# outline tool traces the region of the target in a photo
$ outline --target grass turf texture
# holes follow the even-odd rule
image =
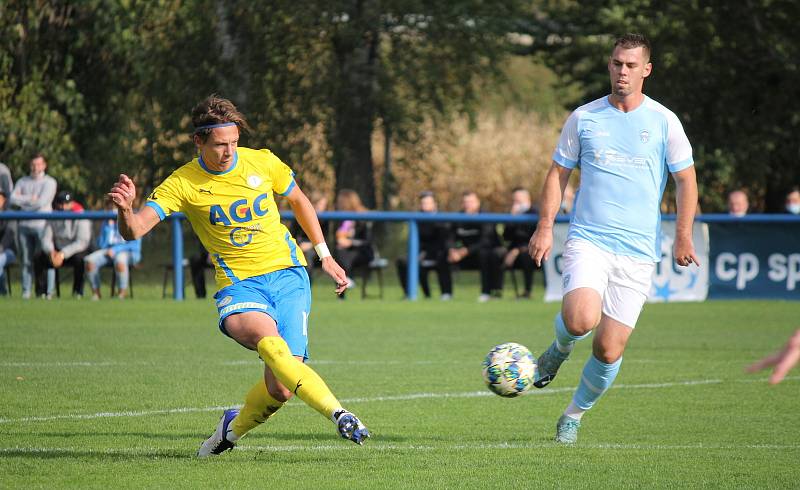
[[[247,436],[234,451],[212,460],[197,460],[193,453],[216,426],[222,406],[238,405],[260,374],[258,358],[217,332],[215,311],[210,300],[162,301],[157,286],[141,286],[141,298],[128,301],[0,301],[4,357],[0,364],[0,480],[2,488],[285,487],[293,488],[414,487],[606,488],[611,487],[795,487],[800,444],[798,373],[777,387],[767,386],[766,375],[743,375],[743,366],[781,346],[797,322],[798,304],[783,302],[723,302],[647,305],[615,385],[585,418],[576,447],[560,447],[551,442],[557,418],[570,399],[592,342],[581,342],[550,387],[513,400],[494,396],[481,384],[480,363],[491,346],[508,340],[523,343],[537,355],[552,339],[552,318],[559,305],[507,299],[477,305],[472,297],[446,302],[348,299],[342,303],[318,287],[310,326],[312,364],[343,402],[363,419],[374,435],[363,448],[338,438],[334,426],[298,400],[291,402],[270,421]],[[387,298],[400,295],[390,288]]]

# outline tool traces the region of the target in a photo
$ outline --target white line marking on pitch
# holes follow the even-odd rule
[[[704,443],[675,445],[653,444],[633,444],[598,443],[594,444],[581,444],[569,450],[598,449],[623,450],[739,450],[743,449],[779,451],[800,449],[800,445],[750,444],[751,445],[709,444]],[[70,447],[0,447],[0,454],[40,454],[44,453],[67,454],[118,454],[136,456],[147,456],[169,454],[185,455],[190,458],[191,452],[181,448],[150,447],[93,449]],[[426,451],[471,450],[538,449],[560,447],[556,442],[540,443],[495,443],[461,444],[437,446],[409,444],[384,444],[377,442],[371,442],[358,451]],[[282,452],[305,451],[349,451],[355,448],[350,444],[324,444],[322,445],[238,445],[235,452]]]
[[[105,412],[86,414],[64,414],[60,415],[14,418],[0,418],[0,424],[27,422],[43,422],[57,420],[81,420],[103,418],[126,417],[137,417],[155,415],[165,415],[187,413],[220,411],[229,408],[242,406],[235,404],[204,407],[189,407],[155,410],[139,411]],[[491,397],[496,396],[488,391],[471,391],[473,392],[449,393],[416,393],[401,395],[394,395],[341,399],[345,403],[362,403],[396,401],[404,401],[422,399],[433,399]],[[678,382],[638,384],[621,384],[612,386],[612,389],[655,389],[686,386],[697,386],[724,383],[722,379],[710,379]],[[544,396],[574,391],[574,387],[530,391],[523,396]],[[752,382],[756,381],[767,382],[763,378],[759,380],[737,380],[733,382]],[[798,380],[800,376],[786,377],[786,380]],[[300,403],[296,402],[286,406],[300,406]]]
[[[105,361],[64,361],[42,362],[27,362],[23,361],[17,362],[10,361],[8,362],[0,362],[0,368],[47,368],[82,367],[89,368],[119,366],[149,366],[160,367],[183,364],[178,362],[137,361],[129,362]],[[419,365],[446,365],[458,364],[462,365],[471,364],[480,365],[480,363],[464,360],[459,361],[445,360],[427,360],[413,361],[391,360],[357,360],[349,361],[327,360],[316,360],[312,359],[307,362],[312,365],[345,365],[349,366],[394,365],[410,366]],[[255,365],[261,365],[263,361],[257,360],[243,360],[221,361],[217,363],[224,366]],[[667,360],[639,359],[630,359],[625,363],[649,364],[675,362]]]

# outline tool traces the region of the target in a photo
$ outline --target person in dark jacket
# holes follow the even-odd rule
[[[452,274],[451,265],[448,261],[448,244],[450,236],[450,228],[447,223],[439,222],[418,222],[419,240],[419,282],[425,297],[429,299],[431,295],[428,278],[430,270],[436,270],[440,288],[441,300],[446,301],[452,299]],[[430,191],[424,191],[419,196],[419,211],[427,213],[437,213],[438,208],[434,193]],[[396,262],[399,277],[405,296],[408,296],[407,274],[408,268],[408,257],[399,257]]]
[[[457,224],[454,229],[450,246],[448,252],[448,261],[452,264],[457,264],[463,268],[476,268],[480,270],[481,286],[481,293],[478,298],[478,302],[487,302],[493,294],[498,296],[502,292],[502,259],[504,251],[494,223],[463,222]],[[480,199],[474,191],[465,191],[462,196],[462,212],[473,215],[481,212],[481,206]]]
[[[533,218],[527,223],[510,223],[505,226],[503,237],[506,244],[506,251],[503,261],[503,269],[510,269],[517,268],[522,270],[523,276],[524,289],[521,295],[522,298],[530,298],[533,286],[534,271],[536,266],[528,251],[529,241],[536,228],[537,223]],[[516,215],[536,215],[537,211],[532,205],[529,191],[520,187],[512,189],[512,205],[509,213]]]

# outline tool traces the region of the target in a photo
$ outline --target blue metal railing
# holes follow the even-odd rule
[[[475,215],[460,213],[442,212],[436,213],[371,211],[359,213],[334,211],[319,213],[319,221],[333,221],[350,220],[365,221],[406,222],[408,226],[408,241],[407,245],[408,263],[408,299],[417,300],[417,292],[419,268],[419,239],[418,222],[534,223],[539,217],[535,215],[516,215],[496,213],[483,213]],[[186,217],[181,213],[175,213],[168,217],[172,225],[172,255],[174,268],[173,288],[175,300],[183,300],[183,240],[181,222]],[[53,219],[117,219],[116,211],[87,211],[79,213],[65,212],[40,213],[36,212],[7,211],[0,213],[0,220]],[[784,214],[754,214],[736,218],[726,214],[708,214],[696,216],[697,221],[709,223],[753,223],[800,222],[800,216]],[[569,216],[559,215],[555,221],[562,222],[569,222]],[[293,213],[285,212],[281,214],[282,219],[294,219]],[[662,215],[662,220],[675,220],[675,215]]]

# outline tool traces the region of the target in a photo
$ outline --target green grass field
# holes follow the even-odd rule
[[[310,327],[312,363],[340,399],[366,423],[374,435],[363,448],[338,438],[331,423],[296,399],[266,424],[249,434],[234,451],[209,461],[194,458],[198,445],[214,430],[222,407],[237,405],[261,373],[257,357],[218,333],[212,301],[189,300],[182,303],[160,300],[159,286],[140,286],[134,301],[57,301],[0,299],[3,356],[0,366],[0,487],[7,488],[256,488],[450,488],[554,488],[712,487],[765,488],[798,487],[800,371],[775,388],[766,384],[766,375],[744,375],[743,366],[781,346],[797,323],[799,304],[783,302],[725,302],[647,305],[615,386],[585,418],[576,447],[560,447],[551,442],[556,419],[569,401],[591,344],[583,341],[551,386],[514,400],[491,395],[481,382],[480,364],[489,347],[505,341],[519,341],[537,353],[550,342],[556,304],[506,299],[478,305],[468,291],[452,302],[394,300],[400,292],[390,288],[386,300],[337,300],[318,287]]]

